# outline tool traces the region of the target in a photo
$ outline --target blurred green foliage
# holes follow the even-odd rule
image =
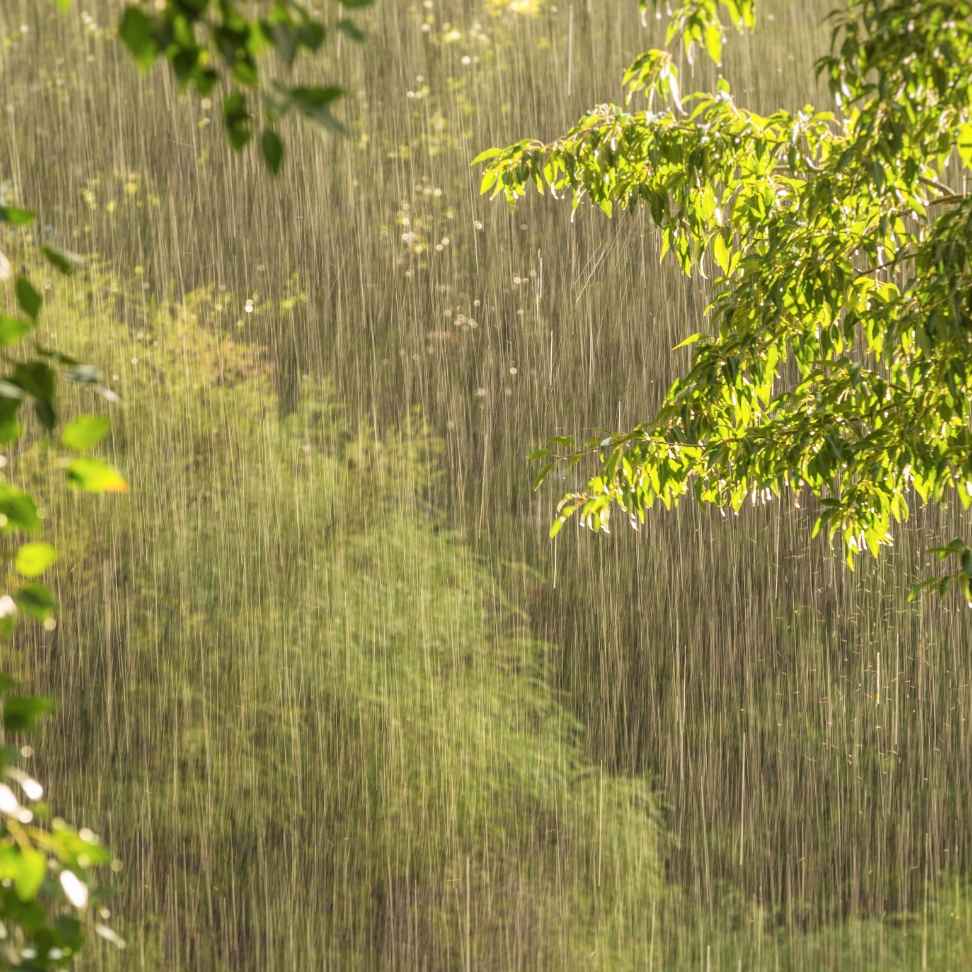
[[[99,764],[111,765],[111,786],[97,786],[81,761],[62,766],[57,774],[74,798],[113,819],[112,843],[139,866],[120,898],[126,937],[153,952],[159,968],[187,961],[209,968],[266,968],[286,959],[304,967],[375,968],[392,964],[402,941],[430,968],[460,967],[466,956],[528,956],[542,967],[585,968],[594,950],[606,968],[624,968],[649,944],[651,905],[661,897],[662,836],[647,779],[614,775],[586,755],[579,726],[550,685],[551,647],[536,640],[489,568],[423,504],[439,466],[440,446],[417,412],[403,426],[382,429],[348,420],[322,380],[306,377],[296,411],[280,418],[271,369],[257,348],[233,337],[219,310],[230,295],[205,288],[180,301],[151,301],[137,333],[109,317],[113,298],[126,287],[91,268],[83,288],[59,300],[57,332],[92,361],[138,358],[126,381],[126,409],[116,437],[117,456],[132,476],[132,493],[109,517],[68,518],[65,497],[51,502],[74,562],[69,609],[78,624],[65,638],[61,674],[90,687],[61,724]],[[119,704],[139,717],[123,719],[111,741],[98,728],[102,713]],[[113,657],[110,683],[93,675],[107,637]],[[267,301],[253,315],[275,315],[280,307]],[[184,863],[195,877],[189,885],[175,877]],[[119,566],[108,583],[102,571],[107,558]]]

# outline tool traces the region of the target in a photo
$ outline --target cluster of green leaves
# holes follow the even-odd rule
[[[9,782],[0,782],[0,964],[30,970],[72,967],[90,929],[120,948],[125,943],[111,928],[91,916],[92,909],[100,909],[114,892],[109,886],[93,887],[91,869],[110,862],[110,854],[95,834],[86,829],[76,830],[52,815],[44,797],[44,787],[19,765],[32,754],[29,746],[18,749],[8,745],[0,746],[0,777]],[[8,676],[0,675],[3,729],[7,740],[30,731],[51,705],[46,699],[18,694],[16,684]]]
[[[160,3],[127,4],[119,26],[120,37],[141,68],[146,71],[160,58],[169,64],[181,90],[192,88],[201,96],[207,96],[223,83],[227,86],[222,101],[222,113],[229,144],[240,151],[253,137],[255,119],[247,92],[259,92],[263,97],[265,122],[260,141],[263,157],[270,172],[278,173],[285,150],[276,126],[280,119],[292,110],[335,133],[346,131],[330,110],[332,105],[344,92],[337,86],[289,85],[273,79],[267,84],[258,59],[272,49],[289,69],[301,52],[317,53],[326,39],[326,25],[295,0],[276,0],[264,5],[263,16],[250,16],[233,0],[166,0]],[[363,33],[350,18],[340,17],[333,26],[353,40],[362,41]],[[373,0],[341,0],[342,8],[359,9],[368,6]],[[65,7],[71,0],[59,0]]]
[[[53,817],[42,799],[43,787],[16,765],[24,753],[8,745],[0,747],[0,776],[13,780],[31,806],[27,807],[8,784],[0,781],[0,963],[25,969],[44,969],[70,966],[84,942],[88,904],[104,898],[109,891],[90,887],[89,868],[109,861],[109,854],[91,831],[76,831]],[[43,298],[25,273],[14,275],[14,262],[0,249],[0,282],[13,281],[15,313],[0,312],[0,355],[8,371],[0,380],[0,447],[13,447],[24,435],[24,406],[29,403],[42,435],[41,446],[46,457],[56,455],[52,438],[58,427],[56,367],[66,368],[66,380],[91,387],[109,401],[118,401],[93,367],[34,343],[24,352],[43,308]],[[38,580],[59,558],[56,549],[47,542],[30,538],[39,532],[43,517],[34,498],[5,477],[0,477],[0,532],[14,541],[4,552],[19,580],[0,597],[0,634],[10,636],[21,616],[52,626],[57,605],[51,589]],[[102,414],[85,414],[63,425],[60,441],[71,454],[57,458],[71,486],[90,492],[125,491],[128,485],[113,466],[87,453],[109,432],[110,420]],[[4,739],[30,731],[50,706],[48,699],[18,694],[14,681],[0,672]],[[35,221],[33,212],[16,207],[0,207],[0,222],[12,235],[27,229]],[[39,251],[60,273],[71,274],[82,264],[76,253],[45,245]],[[119,946],[125,944],[109,927],[95,923],[95,931]],[[26,247],[15,255],[26,260],[31,250]]]
[[[53,438],[58,426],[57,395],[57,368],[64,368],[66,381],[87,386],[109,402],[117,402],[116,394],[103,385],[97,369],[29,340],[36,328],[44,300],[25,273],[14,275],[10,259],[0,250],[0,281],[12,279],[18,314],[0,313],[0,356],[8,370],[0,379],[0,448],[13,446],[24,435],[24,406],[30,404],[43,437],[46,455],[52,455]],[[125,479],[108,463],[87,453],[103,439],[110,429],[110,419],[102,414],[84,414],[63,426],[59,442],[71,453],[56,460],[63,466],[68,484],[90,493],[127,491]],[[57,610],[51,591],[36,580],[57,560],[57,552],[49,543],[23,539],[11,554],[15,570],[24,580],[6,596],[8,606],[0,598],[0,631],[11,631],[20,613],[45,623]],[[22,538],[38,533],[42,522],[35,499],[9,482],[0,480],[0,531],[9,536]],[[40,251],[59,272],[70,275],[82,262],[75,253],[44,245]],[[23,230],[34,222],[34,213],[20,208],[0,207],[0,224]],[[29,251],[21,254],[26,260]]]
[[[709,331],[694,335],[690,371],[671,386],[657,416],[628,432],[598,435],[579,448],[562,438],[533,454],[548,469],[594,453],[601,466],[584,491],[564,497],[552,533],[574,512],[591,528],[607,528],[612,507],[619,507],[635,526],[658,498],[668,507],[691,489],[699,500],[737,511],[748,496],[754,502],[809,490],[823,507],[814,529],[840,535],[851,567],[856,553],[890,543],[890,525],[908,515],[910,495],[943,505],[953,489],[966,509],[972,497],[972,199],[948,184],[949,163],[972,165],[972,5],[968,0],[849,0],[845,10],[833,14],[832,52],[817,62],[817,73],[826,77],[840,114],[813,110],[760,116],[737,105],[723,79],[714,91],[680,99],[670,52],[654,51],[636,61],[625,78],[630,90],[665,95],[675,110],[633,112],[614,105],[600,105],[550,145],[528,140],[478,157],[487,163],[482,189],[515,202],[532,180],[541,192],[572,193],[575,207],[587,196],[607,214],[646,205],[662,236],[662,253],[673,252],[686,272],[715,277]],[[715,2],[691,2],[676,9],[668,38],[696,39],[717,14]],[[744,25],[752,21],[752,7],[725,3]]]
[[[730,21],[738,30],[755,26],[755,0],[687,0],[670,12],[666,40],[667,46],[680,37],[689,62],[693,64],[696,47],[702,46],[716,64],[721,64],[726,32],[719,15],[720,7],[724,9]],[[648,0],[639,0],[643,23],[648,11]],[[654,0],[656,15],[660,17],[658,0]]]

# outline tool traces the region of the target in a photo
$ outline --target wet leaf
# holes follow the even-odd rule
[[[30,578],[39,576],[57,561],[58,554],[54,547],[44,542],[33,542],[22,545],[18,550],[15,559],[15,565],[18,572],[23,576]]]
[[[62,434],[62,442],[66,447],[75,451],[84,451],[91,448],[103,439],[110,428],[110,420],[107,416],[99,415],[83,415],[67,424],[64,428]]]
[[[29,317],[36,319],[38,315],[43,302],[41,296],[27,278],[21,276],[16,279],[15,290],[17,300],[21,308]]]
[[[120,473],[107,463],[101,460],[90,457],[80,457],[73,460],[67,468],[67,479],[74,486],[85,491],[93,493],[110,492],[128,492],[128,485]]]

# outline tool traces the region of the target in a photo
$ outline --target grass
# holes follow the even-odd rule
[[[56,788],[76,819],[100,819],[129,862],[117,911],[128,920],[137,967],[344,968],[356,955],[362,967],[561,968],[568,959],[623,968],[896,968],[958,968],[968,928],[961,903],[969,859],[969,613],[955,600],[908,605],[904,594],[927,564],[922,549],[963,529],[958,514],[918,511],[890,554],[851,575],[824,543],[808,539],[813,510],[748,508],[731,520],[691,507],[654,517],[642,533],[545,535],[561,483],[531,495],[525,454],[547,435],[629,424],[648,413],[685,359],[668,350],[699,327],[707,286],[658,261],[657,241],[641,218],[615,220],[531,197],[514,214],[479,199],[475,153],[529,135],[554,136],[592,102],[619,97],[622,66],[655,35],[640,28],[635,4],[547,3],[537,16],[491,13],[480,3],[383,1],[371,16],[369,43],[343,49],[319,74],[344,79],[353,138],[337,140],[292,127],[282,180],[272,183],[254,156],[228,153],[214,112],[176,96],[161,73],[139,78],[107,31],[119,4],[91,3],[62,18],[38,3],[11,0],[0,9],[0,72],[9,106],[0,182],[40,210],[49,237],[100,258],[104,276],[61,293],[50,340],[105,367],[128,404],[114,447],[138,487],[122,506],[83,506],[52,516],[66,548],[62,597],[79,586],[56,636],[22,653],[19,664],[59,701],[62,715],[43,746]],[[827,41],[819,23],[827,4],[765,3],[757,34],[729,42],[725,72],[744,102],[759,109],[820,99],[809,68]],[[99,551],[71,575],[88,537]]]

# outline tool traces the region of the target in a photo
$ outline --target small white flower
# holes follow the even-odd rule
[[[10,787],[5,784],[0,783],[0,812],[9,815],[14,815],[19,814],[21,807],[16,797]]]
[[[60,875],[60,882],[63,889],[71,904],[80,909],[86,906],[88,899],[88,890],[85,884],[72,872],[68,870],[63,870]]]

